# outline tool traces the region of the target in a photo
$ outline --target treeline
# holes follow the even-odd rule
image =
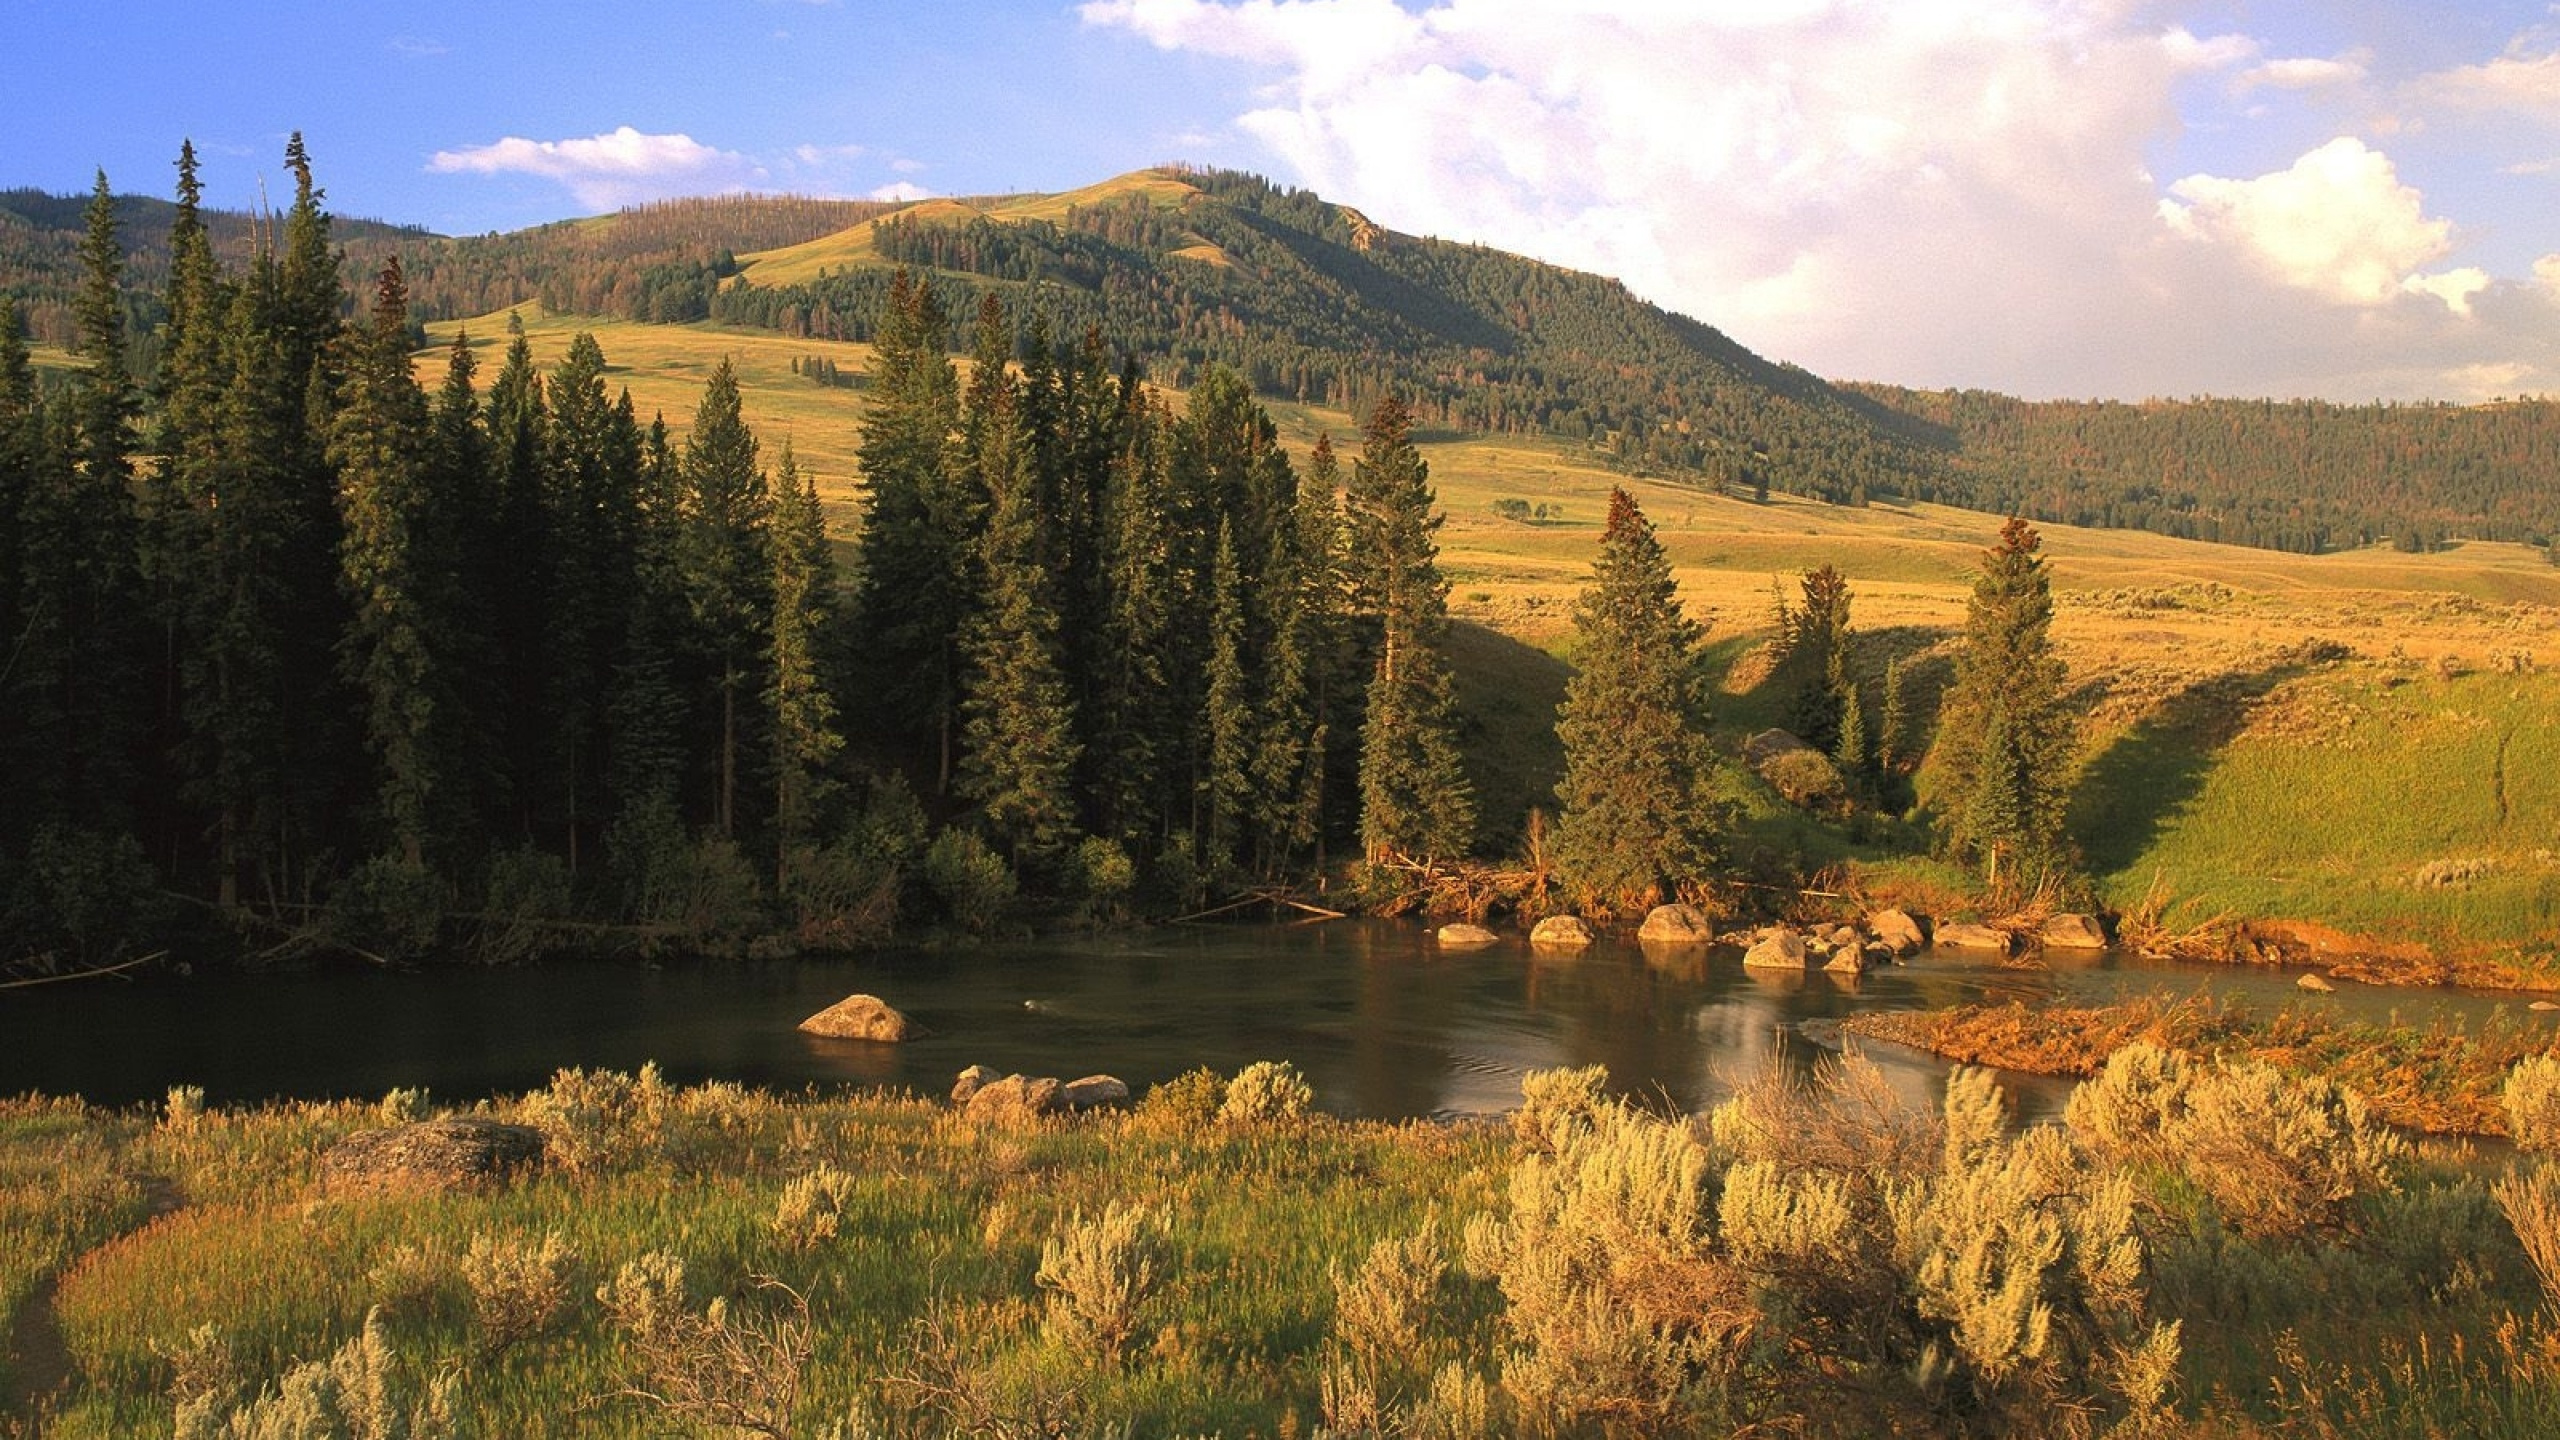
[[[584,334],[544,373],[520,333],[485,387],[469,340],[457,337],[432,394],[414,378],[406,271],[387,261],[351,325],[328,216],[298,137],[286,153],[297,191],[272,248],[225,267],[203,225],[192,149],[183,152],[156,378],[133,380],[116,206],[101,179],[83,231],[77,379],[58,397],[37,392],[16,313],[0,301],[0,641],[0,956],[56,966],[229,932],[249,948],[518,957],[583,939],[721,947],[788,930],[818,945],[874,940],[918,905],[972,927],[997,921],[1019,889],[1104,916],[1144,893],[1180,902],[1213,880],[1291,873],[1355,838],[1370,857],[1456,855],[1473,842],[1471,797],[1458,767],[1427,477],[1400,405],[1378,405],[1347,477],[1320,444],[1301,478],[1240,377],[1205,375],[1178,416],[1091,332],[1063,347],[987,300],[972,325],[977,364],[963,393],[932,289],[895,277],[876,342],[859,581],[837,575],[814,490],[785,445],[770,469],[724,363],[682,437],[607,392],[602,351]]]
[[[2548,543],[2560,528],[2560,402],[2522,399],[2479,406],[2203,399],[2175,402],[2026,401],[1982,391],[1929,392],[1859,385],[1855,392],[1929,429],[1951,457],[1945,472],[1914,486],[1916,497],[2077,525],[2141,529],[2179,537],[2313,553],[2385,542],[2414,553],[2466,538]]]

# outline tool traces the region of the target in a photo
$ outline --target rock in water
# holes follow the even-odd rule
[[[1877,912],[1868,918],[1867,927],[1876,940],[1885,946],[1897,957],[1906,956],[1923,947],[1927,940],[1926,933],[1916,918],[1901,909],[1895,908]]]
[[[1059,1090],[1059,1100],[1065,1109],[1077,1112],[1128,1103],[1131,1091],[1125,1082],[1109,1075],[1093,1075],[1066,1083]]]
[[[1440,928],[1436,935],[1437,943],[1444,948],[1478,948],[1495,943],[1498,938],[1494,932],[1484,926],[1468,923],[1454,923]]]
[[[2095,916],[2079,913],[2063,913],[2050,916],[2041,928],[2040,940],[2044,947],[2066,949],[2103,949],[2109,943],[2103,926]]]
[[[1934,943],[1941,948],[1992,950],[2006,953],[2010,947],[2010,938],[2003,932],[1980,923],[1962,922],[1938,927]]]
[[[1804,970],[1808,962],[1808,950],[1804,939],[1791,930],[1780,927],[1765,932],[1745,953],[1742,962],[1746,968]]]
[[[1866,946],[1856,944],[1838,947],[1823,967],[1826,971],[1853,976],[1863,974],[1874,960]]]
[[[1706,916],[1694,907],[1684,904],[1656,906],[1647,916],[1638,932],[1639,941],[1667,944],[1707,944],[1712,942],[1714,931]]]
[[[1529,935],[1532,946],[1539,949],[1577,949],[1587,947],[1595,938],[1591,927],[1578,916],[1556,915],[1540,920]]]
[[[321,1155],[318,1169],[324,1191],[336,1195],[399,1191],[445,1192],[498,1186],[519,1170],[539,1163],[547,1144],[540,1129],[472,1116],[450,1116],[399,1126],[363,1131],[344,1137]]]
[[[866,994],[854,994],[803,1020],[798,1027],[801,1031],[829,1038],[842,1038],[891,1043],[917,1038],[927,1032],[878,997]]]
[[[2298,989],[2316,993],[2334,993],[2336,986],[2323,976],[2315,972],[2302,974],[2296,982]]]

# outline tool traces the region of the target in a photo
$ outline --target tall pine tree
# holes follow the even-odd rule
[[[1947,817],[1947,838],[1955,849],[1980,864],[1995,888],[2064,863],[2063,819],[2076,736],[2063,691],[2064,669],[2048,638],[2053,604],[2038,534],[2025,520],[2012,517],[1982,559],[1969,601],[1966,633],[1933,748],[1936,793]]]
[[[683,455],[683,522],[680,561],[697,631],[713,662],[711,675],[718,696],[717,765],[712,824],[721,835],[734,837],[740,830],[739,799],[748,751],[765,729],[759,704],[766,691],[761,679],[772,654],[773,567],[765,546],[773,499],[758,457],[758,443],[742,418],[742,400],[731,364],[725,357],[709,380]]]
[[[774,723],[775,831],[778,887],[786,880],[796,851],[814,843],[821,830],[823,811],[836,786],[831,770],[844,746],[826,640],[838,602],[837,579],[813,476],[803,476],[787,439],[777,466],[770,541],[772,610],[769,704]]]
[[[1364,447],[1347,493],[1351,551],[1360,565],[1357,595],[1372,610],[1378,638],[1363,723],[1359,780],[1363,850],[1373,865],[1393,857],[1427,860],[1462,856],[1472,840],[1473,796],[1457,749],[1455,703],[1446,651],[1446,582],[1436,567],[1436,527],[1426,465],[1410,440],[1411,416],[1392,392],[1375,407],[1364,429]]]

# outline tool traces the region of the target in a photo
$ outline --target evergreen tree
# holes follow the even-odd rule
[[[549,708],[558,734],[551,751],[558,778],[549,789],[560,808],[553,821],[565,836],[571,866],[581,866],[591,837],[617,812],[606,782],[613,768],[611,721],[612,680],[626,661],[638,564],[640,438],[631,417],[606,397],[605,357],[591,333],[576,334],[550,380],[543,479],[547,526],[556,558],[548,618]]]
[[[1879,772],[1887,777],[1901,773],[1911,757],[1909,723],[1902,661],[1896,658],[1887,662],[1884,673],[1880,720],[1877,728],[1876,761]]]
[[[937,793],[949,789],[956,763],[962,662],[959,642],[980,597],[974,563],[985,514],[955,471],[954,438],[960,421],[956,372],[945,352],[947,322],[930,285],[901,270],[896,275],[875,338],[869,393],[872,408],[858,453],[868,491],[863,530],[861,608],[872,624],[866,693],[875,707],[875,729],[901,749],[927,759]]]
[[[429,463],[428,406],[411,373],[407,340],[407,289],[396,258],[381,273],[370,323],[352,348],[333,422],[329,455],[341,475],[344,580],[356,617],[347,639],[348,662],[363,695],[366,735],[380,766],[379,806],[387,834],[401,863],[414,870],[448,857],[456,828],[449,791],[464,783],[467,759],[456,739],[459,706],[452,648],[460,643],[452,604],[441,591],[451,582],[451,548],[440,543]]]
[[[1135,844],[1163,834],[1168,757],[1176,744],[1167,673],[1173,620],[1169,546],[1166,534],[1161,436],[1170,424],[1162,410],[1134,392],[1121,451],[1111,462],[1104,500],[1102,593],[1085,772],[1098,834]]]
[[[1266,572],[1273,593],[1274,637],[1264,670],[1266,685],[1253,773],[1265,871],[1275,870],[1296,854],[1320,854],[1326,817],[1327,773],[1334,730],[1334,700],[1342,682],[1338,478],[1329,438],[1321,435],[1312,449],[1291,525],[1275,541],[1276,554]]]
[[[1474,819],[1472,794],[1458,754],[1452,683],[1446,655],[1446,582],[1437,569],[1428,471],[1410,438],[1411,419],[1401,400],[1390,393],[1378,403],[1364,429],[1364,448],[1348,492],[1352,554],[1361,558],[1362,597],[1372,608],[1379,637],[1363,722],[1360,771],[1361,827],[1364,852],[1373,864],[1394,857],[1429,859],[1461,855],[1470,844]]]
[[[2053,607],[2039,536],[2024,520],[2012,517],[1983,559],[1969,601],[1966,635],[1933,750],[1952,846],[1980,863],[1995,887],[2025,871],[2049,869],[2065,860],[2062,827],[2075,735],[2063,692],[2064,668],[2052,651],[2048,633]]]
[[[764,726],[752,707],[765,691],[758,679],[773,650],[774,570],[765,542],[773,503],[767,479],[758,462],[758,443],[743,421],[741,397],[731,365],[725,357],[708,382],[683,458],[684,499],[681,562],[696,627],[714,662],[713,677],[720,699],[714,826],[724,837],[737,834],[741,761],[752,736]]]
[[[1792,709],[1795,732],[1814,747],[1828,751],[1838,749],[1847,673],[1851,596],[1847,581],[1835,567],[1827,564],[1801,577],[1802,608],[1792,614],[1785,640],[1784,671],[1793,690]]]
[[[967,669],[960,793],[975,804],[988,830],[1021,867],[1051,862],[1075,837],[1076,807],[1072,786],[1079,755],[1071,695],[1059,662],[1059,628],[1052,576],[1042,562],[1037,513],[1040,499],[1017,386],[1006,372],[995,336],[1004,324],[1001,310],[982,311],[979,356],[972,375],[967,464],[973,487],[993,505],[984,534],[981,567],[987,586],[985,607],[972,616],[963,638]]]
[[[1203,724],[1207,737],[1206,765],[1201,780],[1201,800],[1205,804],[1208,859],[1218,868],[1233,864],[1242,827],[1255,798],[1252,752],[1257,727],[1245,656],[1244,582],[1236,560],[1233,523],[1221,520],[1213,556],[1210,593],[1210,639]]]
[[[485,402],[494,471],[492,508],[468,549],[472,587],[487,603],[492,672],[489,677],[499,772],[496,788],[517,841],[547,833],[561,802],[556,797],[564,739],[555,728],[551,686],[555,666],[552,609],[559,581],[559,554],[547,480],[549,421],[543,381],[519,317],[509,314],[509,349]]]
[[[1699,627],[1683,612],[1666,557],[1652,528],[1625,490],[1614,490],[1591,583],[1576,606],[1575,674],[1568,682],[1557,728],[1565,754],[1553,851],[1560,873],[1573,889],[1609,908],[1638,908],[1653,903],[1683,880],[1696,877],[1711,855],[1718,815],[1707,790],[1713,760],[1705,734],[1705,687],[1698,663]]]
[[[25,622],[23,524],[44,447],[45,419],[16,301],[0,293],[0,701],[15,701],[17,668],[30,632]],[[24,716],[15,703],[0,703],[0,774],[22,775],[31,763]],[[0,806],[0,863],[11,863],[24,852],[30,818],[24,805]]]
[[[772,649],[768,703],[774,716],[775,831],[779,887],[797,850],[815,842],[822,811],[835,786],[830,771],[844,745],[826,653],[825,637],[837,602],[837,581],[814,480],[801,474],[787,439],[777,466],[771,532]]]

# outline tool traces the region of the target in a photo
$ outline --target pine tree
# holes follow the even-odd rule
[[[1086,768],[1097,834],[1141,846],[1164,829],[1168,758],[1175,744],[1167,675],[1173,615],[1163,490],[1162,435],[1170,422],[1161,410],[1135,394],[1121,452],[1112,460],[1104,499],[1103,570]]]
[[[1207,738],[1206,763],[1201,779],[1201,800],[1206,805],[1208,858],[1216,868],[1233,864],[1243,826],[1256,795],[1251,763],[1256,728],[1255,706],[1244,650],[1246,642],[1244,581],[1236,559],[1233,523],[1221,520],[1213,555],[1210,592],[1210,638],[1203,723]]]
[[[814,479],[802,475],[787,439],[777,465],[771,532],[772,649],[768,703],[774,717],[775,831],[779,888],[797,850],[814,842],[822,811],[835,787],[830,771],[844,745],[824,642],[837,600],[837,582]]]
[[[612,682],[627,660],[638,568],[640,439],[631,416],[608,399],[604,382],[605,357],[591,333],[575,334],[550,381],[543,478],[547,528],[556,558],[547,627],[549,706],[558,737],[551,748],[558,779],[547,789],[560,808],[553,821],[565,836],[572,869],[582,865],[589,841],[618,811],[607,783],[612,771]]]
[[[30,632],[25,619],[23,522],[44,447],[45,420],[16,302],[0,293],[0,702],[14,701],[17,668]],[[15,703],[0,703],[0,774],[21,775],[30,764],[24,715]],[[12,861],[24,852],[30,818],[24,805],[0,806],[0,863]]]
[[[1802,608],[1792,616],[1783,665],[1793,689],[1793,722],[1796,733],[1808,743],[1825,751],[1838,749],[1847,672],[1851,595],[1845,576],[1828,564],[1801,577]]]
[[[1437,570],[1427,466],[1412,444],[1410,415],[1392,393],[1378,403],[1364,429],[1364,449],[1348,492],[1352,553],[1361,560],[1361,597],[1372,609],[1379,637],[1363,722],[1360,771],[1361,825],[1364,852],[1373,865],[1393,857],[1432,859],[1460,855],[1470,844],[1474,819],[1472,794],[1457,751],[1455,706],[1446,654],[1446,582]]]
[[[765,546],[773,498],[758,459],[758,443],[743,421],[741,397],[731,365],[725,357],[708,382],[683,458],[684,499],[681,562],[695,623],[714,661],[713,677],[720,699],[717,782],[713,824],[723,837],[737,834],[740,764],[753,735],[764,726],[752,707],[765,691],[758,678],[772,651],[773,567]]]
[[[381,273],[370,323],[346,362],[344,388],[335,407],[329,454],[341,477],[344,582],[356,617],[347,639],[348,662],[364,698],[365,731],[380,765],[379,803],[385,829],[398,858],[414,871],[447,854],[445,842],[454,834],[447,791],[462,780],[453,735],[459,704],[447,647],[457,642],[437,589],[450,581],[449,559],[438,542],[429,468],[428,408],[412,376],[407,341],[407,290],[396,258]]]
[[[1910,732],[1902,661],[1896,658],[1888,661],[1884,673],[1880,720],[1877,729],[1876,757],[1878,770],[1886,776],[1900,774],[1910,758]]]
[[[494,470],[492,510],[470,550],[472,587],[488,604],[492,673],[488,680],[495,712],[500,797],[518,842],[546,833],[562,801],[555,799],[565,740],[554,722],[551,685],[556,663],[552,619],[559,578],[559,555],[547,481],[549,419],[542,378],[519,318],[510,313],[508,353],[485,401]]]
[[[1995,887],[2028,871],[2047,870],[2065,860],[2062,827],[2075,735],[2063,693],[2064,668],[2050,647],[2049,629],[2053,606],[2038,534],[2025,520],[2012,518],[1981,562],[1969,604],[1966,636],[1943,712],[1933,757],[1937,774],[1934,788],[1947,807],[1948,837],[1955,848],[1979,862]]]
[[[1698,662],[1699,627],[1683,612],[1666,557],[1649,523],[1627,492],[1615,489],[1590,585],[1576,606],[1575,674],[1568,682],[1557,729],[1565,753],[1553,854],[1566,884],[1605,907],[1622,909],[1646,906],[1701,870],[1712,854],[1718,815],[1707,789],[1713,760],[1705,735],[1705,689]]]

